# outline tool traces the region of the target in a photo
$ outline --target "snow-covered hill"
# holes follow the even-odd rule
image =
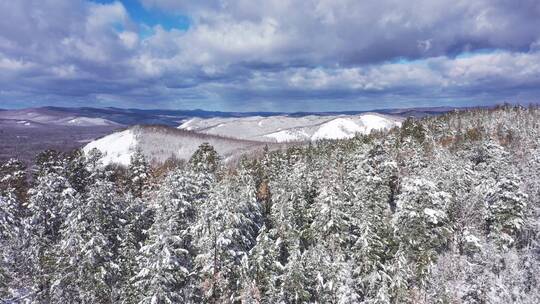
[[[0,112],[0,119],[8,120],[15,120],[26,126],[30,126],[33,124],[41,124],[53,126],[74,126],[87,127],[120,126],[122,125],[107,119],[98,117],[88,117],[81,115],[74,115],[67,113],[41,108],[32,109],[14,110]]]
[[[134,131],[130,129],[119,132],[116,132],[97,140],[88,143],[83,149],[86,154],[94,148],[101,151],[104,155],[102,159],[104,164],[109,164],[114,163],[122,165],[129,165],[131,156],[137,148],[137,140]]]
[[[210,143],[223,158],[225,162],[233,160],[241,154],[260,149],[266,144],[259,142],[226,138],[213,135],[200,134],[190,131],[183,130],[162,126],[135,126],[126,130],[114,133],[91,142],[86,145],[82,150],[86,153],[95,148],[101,151],[104,155],[102,160],[104,164],[109,164],[114,163],[122,165],[128,165],[132,154],[139,148],[150,162],[161,163],[169,158],[174,157],[181,160],[188,160],[200,145],[205,142]]]
[[[373,130],[388,129],[400,125],[403,119],[399,117],[374,113],[365,113],[357,115],[321,116],[313,115],[301,117],[279,116],[265,117],[257,116],[242,118],[213,118],[209,119],[193,118],[183,123],[179,129],[196,131],[202,133],[250,140],[270,142],[310,141],[325,139],[340,139],[353,137],[356,133],[367,134]]]
[[[67,119],[66,124],[70,125],[83,126],[116,126],[120,124],[118,124],[109,120],[108,120],[101,118],[80,117],[76,117]]]

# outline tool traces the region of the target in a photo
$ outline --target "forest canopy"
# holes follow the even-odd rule
[[[94,150],[87,154],[77,151],[68,154],[46,151],[37,156],[35,166],[27,169],[22,162],[12,159],[0,165],[0,302],[13,303],[419,303],[540,303],[540,177],[540,108],[503,106],[496,109],[456,111],[440,116],[406,120],[401,127],[344,140],[328,140],[245,156],[236,165],[225,165],[211,145],[203,144],[186,164],[172,161],[152,167],[140,151],[134,154],[128,168],[102,166],[100,151]]]

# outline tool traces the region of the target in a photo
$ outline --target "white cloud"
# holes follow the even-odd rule
[[[534,89],[539,81],[540,1],[528,0],[512,3],[503,0],[455,1],[417,0],[410,2],[388,0],[368,1],[344,0],[270,0],[264,1],[242,0],[183,1],[163,0],[142,0],[147,7],[187,15],[192,22],[188,30],[166,29],[159,25],[143,29],[150,34],[138,36],[145,26],[136,24],[121,3],[100,4],[79,0],[58,0],[52,1],[21,0],[0,2],[0,73],[0,85],[6,91],[51,96],[61,100],[62,96],[127,101],[162,101],[168,104],[177,100],[211,100],[220,105],[255,101],[273,105],[282,100],[358,100],[364,98],[423,98],[440,96],[462,98],[488,93],[494,99],[509,95],[534,96],[540,89]],[[468,50],[473,55],[455,56]],[[491,54],[478,52],[492,49]]]

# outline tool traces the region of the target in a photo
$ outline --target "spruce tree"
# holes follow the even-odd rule
[[[133,154],[130,159],[130,163],[128,167],[127,182],[127,189],[136,197],[141,198],[144,191],[148,189],[149,170],[149,166],[144,155],[140,149],[137,149]]]
[[[7,192],[5,196],[0,195],[0,248],[3,248],[0,251],[0,301],[6,300],[11,296],[10,289],[16,286],[12,286],[17,270],[15,255],[19,254],[16,250],[16,239],[19,235],[20,224],[18,216],[18,207],[19,203],[15,200],[15,195]]]
[[[65,200],[64,210],[69,210],[61,231],[62,238],[57,247],[59,252],[58,263],[60,269],[56,274],[53,288],[55,301],[60,302],[66,299],[72,299],[76,302],[89,303],[109,303],[114,302],[117,296],[117,283],[119,278],[118,249],[122,238],[120,221],[123,203],[117,199],[113,183],[108,180],[108,172],[99,170],[92,172],[93,183],[88,185],[85,196],[75,196],[69,200]]]
[[[241,296],[241,277],[242,273],[239,267],[243,259],[247,258],[247,253],[253,248],[258,230],[257,220],[260,216],[256,203],[254,183],[233,179],[229,180],[224,179],[215,187],[206,203],[202,206],[199,221],[197,225],[199,231],[197,264],[200,270],[203,282],[204,301],[214,302],[225,301],[237,301]]]
[[[176,172],[168,176],[159,190],[154,205],[156,207],[155,220],[149,231],[149,237],[144,246],[140,249],[139,270],[133,280],[139,289],[139,303],[193,303],[199,301],[198,279],[194,271],[194,263],[195,249],[193,245],[194,237],[192,227],[195,220],[199,188],[194,175],[187,172]]]
[[[0,166],[0,195],[7,195],[7,193],[13,193],[21,204],[26,202],[27,197],[28,185],[26,171],[26,166],[20,161],[16,159],[10,159],[1,165]]]
[[[197,171],[203,171],[212,173],[216,173],[220,166],[220,158],[214,147],[207,143],[202,143],[194,153],[190,159],[189,163],[192,168]]]
[[[414,263],[416,269],[417,281],[421,286],[429,268],[436,258],[438,251],[446,246],[451,232],[451,227],[448,226],[448,219],[446,211],[450,199],[448,194],[438,190],[436,185],[429,181],[422,179],[411,179],[405,181],[402,187],[402,192],[399,196],[397,202],[397,210],[394,216],[395,224],[395,232],[400,242],[406,244],[406,248],[412,263]]]
[[[24,230],[27,235],[25,249],[25,254],[27,257],[27,262],[31,263],[33,301],[40,303],[50,303],[51,299],[50,294],[50,288],[52,284],[56,266],[56,246],[59,242],[61,237],[61,227],[65,219],[66,211],[63,206],[74,199],[74,192],[65,178],[54,172],[50,172],[37,176],[36,185],[29,190],[29,201],[27,206],[29,215],[24,221]]]
[[[501,246],[506,247],[514,245],[516,239],[523,227],[525,215],[525,210],[527,206],[527,195],[520,191],[519,179],[514,175],[510,174],[508,176],[501,179],[489,193],[486,200],[486,213],[485,218],[488,235],[497,239]]]

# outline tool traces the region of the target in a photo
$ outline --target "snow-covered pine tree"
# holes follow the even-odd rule
[[[52,171],[42,171],[42,175],[38,175],[35,185],[29,190],[29,201],[27,207],[29,215],[24,221],[24,228],[26,235],[25,254],[31,267],[31,287],[33,295],[31,300],[39,303],[50,303],[50,288],[52,284],[53,276],[56,270],[56,246],[60,240],[60,229],[65,219],[65,212],[64,205],[73,200],[74,191],[65,178]]]
[[[133,280],[139,289],[139,303],[194,303],[200,301],[199,282],[194,269],[195,248],[192,243],[194,239],[193,230],[196,214],[196,206],[200,189],[197,180],[196,173],[176,171],[167,177],[158,191],[154,204],[155,208],[155,220],[148,233],[149,237],[144,246],[140,249],[139,270]]]
[[[257,302],[266,303],[272,303],[277,301],[277,297],[279,293],[280,283],[280,278],[283,273],[284,266],[279,262],[280,244],[275,235],[276,229],[268,229],[264,225],[256,240],[256,245],[249,253],[249,258],[246,272],[249,280],[243,280],[249,284],[244,284],[242,300],[248,297],[256,297]]]
[[[318,302],[329,302],[334,303],[338,301],[338,287],[346,286],[351,282],[346,282],[347,278],[340,275],[343,271],[350,254],[350,249],[355,240],[354,234],[350,233],[356,224],[353,216],[351,200],[346,194],[347,182],[345,175],[345,160],[338,156],[335,164],[326,170],[324,179],[321,183],[321,189],[313,204],[313,221],[311,225],[311,229],[317,244],[308,250],[317,279],[315,287],[316,293],[313,299]]]
[[[11,296],[10,289],[15,278],[17,269],[14,258],[16,254],[20,254],[16,250],[16,238],[19,237],[20,221],[18,211],[19,204],[16,200],[14,194],[6,193],[0,196],[0,247],[3,250],[0,250],[0,303],[7,299]]]
[[[27,197],[28,185],[26,171],[26,166],[21,161],[12,158],[7,161],[0,166],[0,195],[7,195],[7,193],[13,193],[21,204],[25,202]]]
[[[148,238],[148,231],[153,223],[154,217],[153,210],[147,202],[139,198],[134,197],[129,193],[124,196],[125,207],[122,211],[122,218],[120,247],[118,255],[118,262],[120,269],[120,277],[118,286],[119,290],[119,298],[118,302],[126,304],[129,303],[136,303],[137,300],[138,288],[134,283],[132,279],[138,272],[138,267],[137,260],[140,250]]]
[[[147,183],[149,178],[149,166],[147,161],[144,155],[140,149],[137,149],[132,155],[130,159],[130,163],[128,167],[127,176],[127,189],[136,197],[141,198],[144,191],[148,189]]]
[[[85,192],[87,187],[90,183],[89,178],[91,174],[88,165],[89,163],[86,156],[82,150],[74,150],[66,156],[66,175],[70,185],[74,188],[76,192],[81,193]]]
[[[54,150],[47,150],[40,153],[36,156],[35,163],[34,167],[32,169],[34,178],[48,174],[54,172],[61,175],[64,169],[64,165],[60,153]]]
[[[314,249],[309,249],[301,253],[299,250],[293,250],[288,258],[288,262],[283,270],[283,274],[278,278],[280,290],[276,300],[268,302],[279,303],[316,303],[317,299],[317,286],[321,287],[321,282],[322,278],[317,278],[317,269],[322,266],[317,264],[319,261],[311,254]],[[322,257],[322,255],[317,254],[316,257]]]
[[[84,303],[115,303],[118,293],[116,289],[119,278],[118,251],[121,240],[121,213],[123,209],[123,203],[118,198],[113,184],[108,178],[109,173],[97,167],[90,177],[93,183],[88,185],[85,196],[74,194],[71,199],[65,201],[64,209],[69,210],[61,230],[62,239],[57,246],[59,268],[55,275],[55,282],[52,289],[54,302],[62,302],[68,299]]]
[[[260,212],[256,206],[255,189],[254,183],[248,179],[230,177],[217,184],[206,203],[201,208],[202,212],[197,225],[199,231],[197,264],[200,270],[203,282],[204,300],[211,302],[224,302],[237,301],[241,298],[242,272],[240,268],[243,259],[247,258],[248,252],[253,248],[258,231],[257,219],[260,218]]]
[[[488,194],[486,201],[486,213],[485,217],[487,233],[491,237],[497,239],[500,245],[506,248],[512,246],[515,242],[518,235],[523,227],[525,215],[525,210],[527,206],[527,195],[520,191],[519,178],[513,174],[509,174],[498,181],[494,188]]]
[[[446,209],[449,203],[449,196],[446,192],[440,191],[434,183],[421,178],[419,179],[409,179],[405,180],[402,186],[402,191],[399,196],[397,202],[397,209],[394,217],[395,223],[395,232],[400,242],[404,244],[410,260],[416,268],[417,283],[421,286],[430,266],[436,258],[438,251],[446,246],[451,232],[451,227],[448,226]]]
[[[208,143],[202,143],[194,153],[190,159],[189,163],[192,168],[197,171],[203,171],[212,173],[216,173],[220,167],[220,157],[216,151],[213,146]]]
[[[374,147],[366,151],[364,146],[359,148],[354,158],[355,167],[349,173],[347,179],[352,181],[348,194],[353,203],[350,211],[355,219],[351,233],[355,238],[355,242],[352,247],[351,254],[354,260],[353,273],[356,283],[356,291],[362,299],[372,299],[383,293],[387,292],[391,283],[386,272],[387,267],[386,263],[390,263],[395,257],[397,250],[396,241],[393,234],[393,227],[391,223],[392,212],[395,208],[395,194],[397,186],[397,163],[393,161],[391,155],[387,152],[391,148],[375,141]]]

